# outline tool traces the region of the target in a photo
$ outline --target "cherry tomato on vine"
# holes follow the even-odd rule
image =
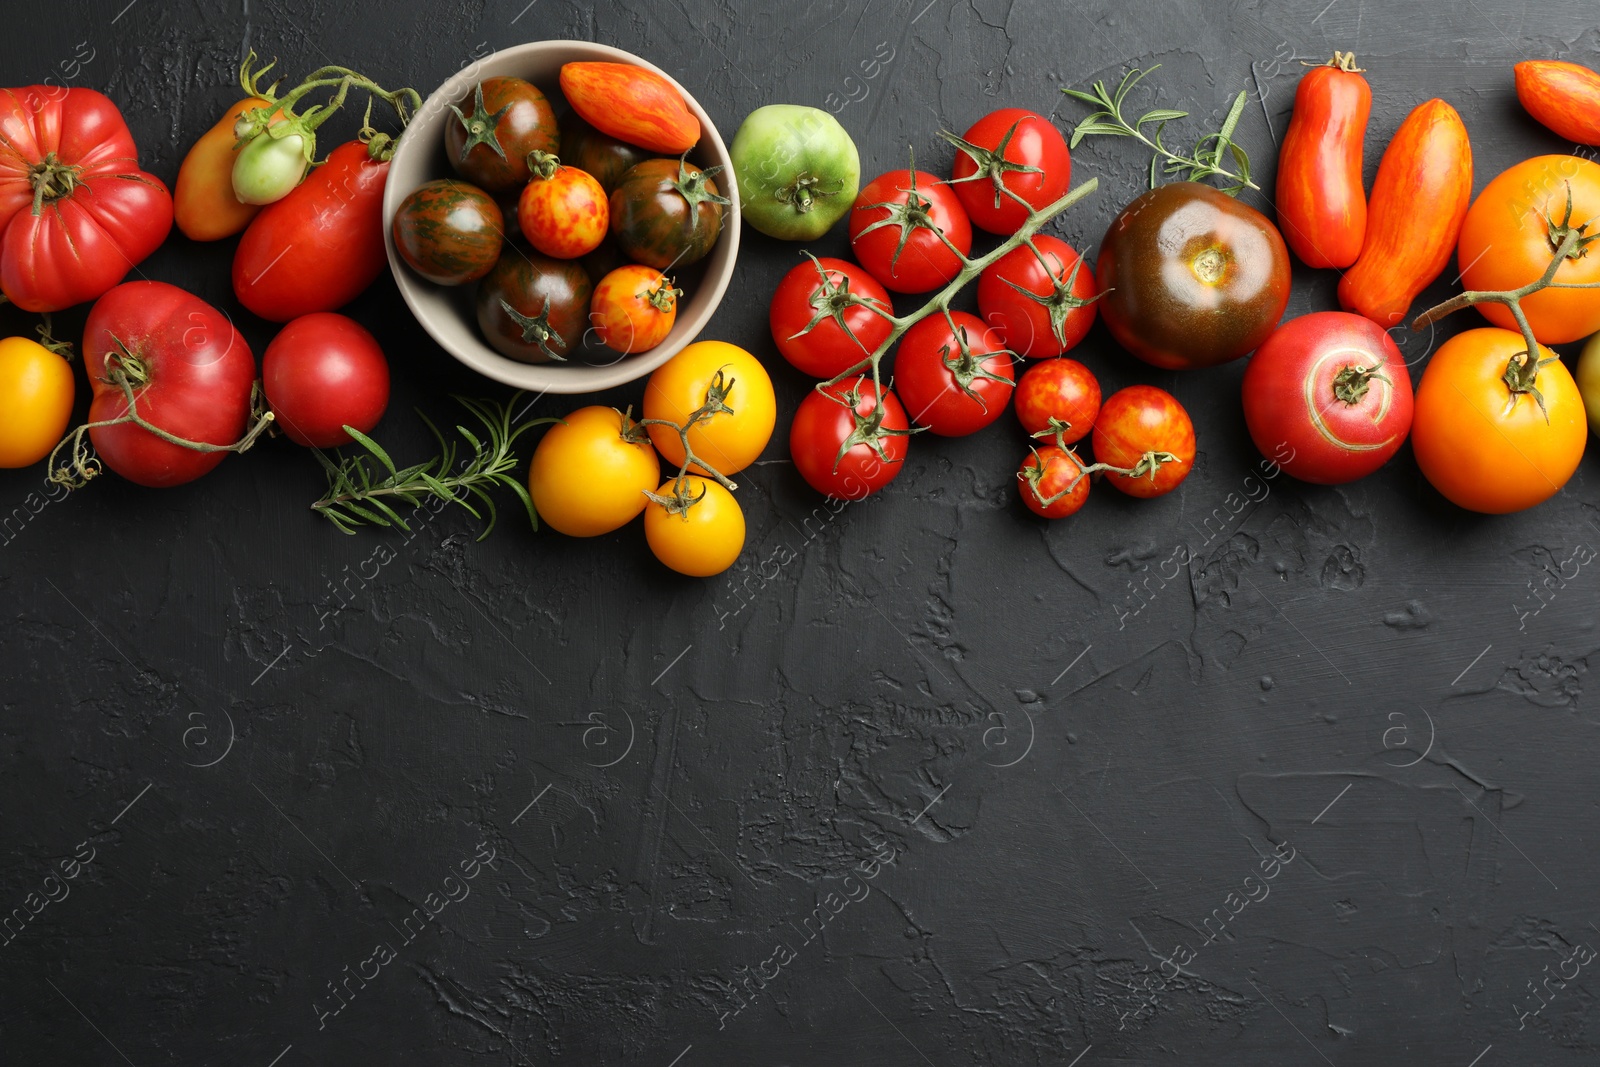
[[[72,368],[62,356],[30,338],[10,337],[0,340],[0,468],[20,468],[30,466],[46,457],[65,433],[72,411],[75,395],[75,380]]]
[[[649,159],[626,170],[612,193],[609,205],[611,234],[625,255],[630,259],[665,271],[698,262],[708,254],[720,236],[724,209],[732,202],[721,194],[712,177],[720,168],[703,170],[683,159]]]
[[[1096,462],[1139,472],[1133,475],[1106,470],[1105,477],[1113,486],[1134,497],[1149,498],[1168,493],[1186,478],[1192,468],[1196,450],[1194,430],[1189,414],[1171,394],[1149,385],[1135,385],[1120,390],[1105,401],[1096,420],[1092,442]]]
[[[742,510],[732,494],[723,486],[711,479],[690,474],[684,478],[684,493],[696,502],[679,511],[651,499],[646,506],[644,523],[647,542],[657,559],[677,572],[694,577],[709,577],[725,571],[737,560],[745,541],[746,525]],[[656,490],[658,496],[672,498],[677,491],[676,479],[670,479]]]
[[[1075,443],[1088,435],[1100,410],[1102,395],[1098,381],[1086,366],[1074,360],[1060,358],[1034,363],[1022,376],[1016,388],[1014,403],[1018,419],[1029,435],[1054,444],[1057,429],[1067,444]]]
[[[405,262],[426,279],[440,285],[460,285],[486,276],[500,257],[504,235],[504,217],[497,203],[483,190],[458,180],[440,179],[425,183],[408,195],[397,210],[392,224],[394,244]]]
[[[454,116],[446,121],[446,152],[452,167],[465,180],[494,195],[511,194],[530,179],[529,157],[533,152],[556,153],[560,144],[560,132],[554,112],[544,93],[531,83],[516,77],[490,77],[477,83],[470,98],[449,107]]]
[[[266,398],[286,436],[303,446],[327,448],[351,443],[346,424],[365,434],[380,421],[389,400],[390,378],[386,357],[372,334],[350,318],[332,312],[307,314],[289,322],[268,345],[262,359],[262,383]]]
[[[1092,271],[1070,244],[1044,233],[1031,238],[1031,243],[1012,250],[981,272],[976,293],[981,319],[1002,331],[1006,344],[1020,355],[1032,358],[1058,357],[1076,346],[1088,332],[1095,319],[1099,289]]]
[[[1017,473],[1021,496],[1026,506],[1041,517],[1053,519],[1067,517],[1081,509],[1089,496],[1090,480],[1075,452],[1051,444],[1035,448],[1023,462]]]
[[[535,172],[520,194],[517,212],[519,226],[524,236],[542,254],[561,259],[578,258],[595,250],[607,236],[609,221],[608,197],[600,184],[592,175],[572,167],[561,165],[555,156],[541,154],[530,162]]]
[[[722,341],[701,341],[687,346],[651,375],[646,387],[643,408],[645,417],[686,425],[691,415],[707,403],[708,394],[715,393],[728,410],[715,412],[689,429],[689,443],[696,456],[726,476],[752,464],[769,442],[776,420],[776,403],[771,379],[758,359],[742,348]],[[669,426],[649,425],[649,436],[664,460],[677,467],[686,459],[680,434]],[[690,471],[707,473],[696,464]]]
[[[559,532],[576,537],[596,536],[618,529],[643,511],[649,501],[645,493],[654,489],[660,481],[659,461],[641,427],[613,408],[590,405],[572,412],[548,430],[535,449],[529,468],[528,489],[536,510],[543,521]]]
[[[634,264],[620,267],[606,274],[594,290],[590,305],[590,320],[601,342],[615,350],[626,354],[648,350],[660,344],[672,329],[676,317],[677,301],[683,295],[662,272],[647,266]]]
[[[974,225],[992,234],[1011,235],[1025,222],[1030,209],[1043,209],[1065,194],[1071,181],[1071,162],[1068,146],[1061,134],[1047,118],[1024,108],[1005,108],[991,112],[972,126],[961,139],[947,133],[941,135],[957,148],[951,183]]]
[[[886,315],[894,314],[889,293],[871,274],[855,264],[838,258],[825,257],[797,265],[783,277],[773,296],[769,311],[769,323],[774,341],[782,355],[799,370],[818,379],[830,379],[863,360],[887,340],[893,328]]]
[[[1012,357],[998,333],[969,312],[953,311],[948,316],[932,315],[913,325],[900,340],[895,359],[895,387],[912,420],[939,436],[966,436],[990,424],[1004,412],[1014,389]]]
[[[958,275],[972,244],[972,226],[958,196],[937,177],[925,171],[896,170],[880,175],[859,192],[850,214],[848,227],[853,251],[863,267],[888,289],[905,293],[925,292],[945,285]]]
[[[798,407],[791,425],[790,450],[796,469],[813,489],[835,499],[860,500],[884,487],[899,474],[908,451],[909,424],[905,410],[892,390],[884,390],[880,406],[878,393],[870,377],[855,377],[828,386],[824,392],[809,391]]]

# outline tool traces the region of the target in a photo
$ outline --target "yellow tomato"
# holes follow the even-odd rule
[[[686,347],[651,375],[644,397],[644,417],[686,424],[691,414],[704,405],[720,373],[725,394],[722,401],[730,411],[716,413],[696,424],[688,434],[694,454],[726,476],[745,468],[759,456],[770,439],[776,420],[775,396],[770,378],[758,359],[742,348],[720,341],[700,341]],[[671,466],[682,466],[685,456],[679,433],[668,426],[649,426],[650,439]],[[697,465],[690,469],[700,473],[707,473]]]
[[[643,494],[656,486],[661,476],[658,458],[636,424],[611,407],[591,406],[575,410],[547,432],[535,450],[529,470],[529,490],[537,512],[546,523],[562,533],[580,537],[601,535],[623,526],[642,511],[649,499]]]
[[[737,559],[744,544],[746,528],[742,509],[729,491],[711,479],[690,475],[685,478],[688,496],[701,498],[682,513],[673,513],[657,501],[650,501],[645,512],[645,531],[648,544],[658,560],[675,571],[694,577],[708,577],[726,571]],[[659,496],[670,497],[675,493],[674,480],[670,479],[657,490]]]
[[[45,458],[64,435],[71,415],[75,394],[75,383],[72,368],[62,357],[28,338],[10,337],[0,341],[0,468],[18,468],[30,466]]]

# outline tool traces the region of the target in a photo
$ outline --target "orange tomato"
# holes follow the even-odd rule
[[[1551,60],[1534,60],[1517,63],[1513,69],[1517,96],[1530,115],[1562,137],[1583,144],[1600,144],[1600,74],[1575,63]]]
[[[1546,155],[1519,162],[1492,180],[1473,203],[1462,228],[1457,256],[1466,290],[1509,290],[1533,281],[1545,272],[1569,222],[1574,229],[1600,215],[1600,164],[1571,155]],[[1600,291],[1550,288],[1523,299],[1521,304],[1537,340],[1545,345],[1577,341],[1600,329]],[[1600,249],[1591,249],[1581,257],[1565,259],[1554,278],[1558,283],[1600,283]],[[1475,305],[1492,324],[1508,329],[1517,329],[1509,308],[1494,302]],[[1566,204],[1570,190],[1571,213]]]
[[[1587,427],[1583,399],[1570,373],[1550,350],[1540,346],[1537,370],[1525,369],[1525,343],[1520,333],[1496,328],[1480,328],[1464,332],[1446,342],[1431,358],[1416,394],[1412,444],[1421,471],[1442,495],[1463,508],[1494,515],[1531,508],[1558,492],[1576,470],[1586,443]]]
[[[175,221],[180,230],[193,241],[217,241],[243,231],[261,206],[241,203],[233,192],[232,171],[236,155],[234,128],[237,119],[246,112],[269,106],[269,101],[252,96],[237,102],[192,146],[182,163],[174,190]]]
[[[620,352],[629,354],[654,348],[664,340],[674,325],[678,299],[682,294],[663,273],[649,266],[629,264],[607,273],[595,287],[591,301],[590,319],[602,343]]]
[[[45,458],[66,432],[75,397],[75,381],[71,366],[60,356],[34,341],[23,337],[10,337],[0,341],[0,468],[18,468],[30,466]]]

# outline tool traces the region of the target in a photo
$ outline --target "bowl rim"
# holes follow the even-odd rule
[[[445,113],[480,76],[481,66],[531,55],[572,52],[564,61],[619,62],[637,66],[662,76],[678,91],[701,125],[701,140],[696,147],[725,168],[716,176],[731,204],[724,209],[719,245],[726,243],[724,268],[706,271],[692,297],[680,305],[676,327],[685,326],[681,342],[665,342],[650,351],[620,357],[612,364],[531,364],[512,360],[479,341],[482,351],[460,349],[453,339],[443,337],[432,321],[435,311],[420,308],[413,294],[431,284],[413,274],[399,256],[391,231],[400,203],[418,186],[403,188],[392,178],[403,153],[433,151],[409,129],[398,138],[382,202],[385,248],[391,274],[412,317],[438,346],[461,364],[497,382],[530,391],[572,395],[602,391],[632,382],[654,371],[701,335],[722,301],[735,272],[741,233],[740,201],[730,155],[718,129],[699,102],[668,72],[632,53],[607,45],[579,39],[552,39],[520,43],[478,58],[447,78],[426,98],[417,114]],[[424,173],[422,182],[441,176]],[[680,314],[694,304],[692,314]]]

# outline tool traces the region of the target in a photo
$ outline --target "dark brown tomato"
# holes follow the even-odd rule
[[[542,91],[527,81],[513,77],[493,77],[482,80],[474,88],[473,94],[459,105],[452,105],[453,114],[446,122],[446,146],[450,164],[460,176],[495,195],[514,193],[531,178],[526,157],[535,150],[557,155],[561,144],[560,131],[553,109]]]
[[[693,264],[708,254],[720,235],[724,207],[729,204],[710,177],[717,167],[708,172],[684,161],[673,159],[649,159],[628,169],[611,195],[611,234],[627,258],[663,271]]]
[[[562,360],[581,343],[586,328],[593,288],[590,278],[577,261],[554,259],[516,245],[508,245],[503,255],[479,285],[476,302],[478,323],[486,339],[498,352],[524,363],[544,363]]]
[[[614,191],[625,172],[633,166],[651,157],[648,151],[602,133],[581,119],[574,116],[562,125],[561,163],[587,172],[596,178],[608,195]]]
[[[504,216],[495,201],[479,188],[457,180],[443,179],[427,182],[408,195],[396,213],[393,224],[393,240],[403,259],[426,279],[442,285],[457,285],[483,278],[494,266],[503,249]]]
[[[1167,370],[1212,366],[1244,356],[1261,344],[1277,325],[1287,305],[1290,289],[1290,266],[1287,248],[1279,232],[1263,214],[1210,186],[1193,182],[1179,182],[1161,186],[1138,197],[1110,224],[1094,269],[1102,291],[1101,316],[1119,343],[1144,361]]]

